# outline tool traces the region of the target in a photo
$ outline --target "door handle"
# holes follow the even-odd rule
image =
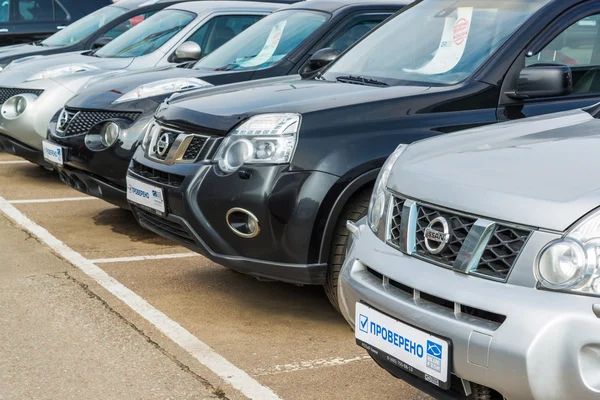
[[[56,29],[61,30],[66,28],[66,26],[62,25],[60,25],[56,27],[58,28]]]
[[[3,29],[0,29],[0,33],[5,33],[9,32],[9,30],[5,28],[1,28]]]

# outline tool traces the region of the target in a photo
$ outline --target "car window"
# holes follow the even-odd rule
[[[321,12],[304,10],[286,10],[274,13],[264,18],[197,63],[195,68],[200,69],[223,70],[242,70],[266,68],[280,61],[307,39],[310,35],[327,21],[329,15]]]
[[[54,0],[17,0],[18,4],[17,8],[18,12],[18,20],[23,21],[50,21],[54,20]]]
[[[187,11],[177,10],[162,10],[134,27],[96,52],[96,56],[108,58],[123,58],[143,56],[151,53],[159,48],[188,25],[188,24],[195,19],[196,15]]]
[[[10,0],[0,0],[0,22],[7,22],[9,21],[10,7]]]
[[[377,16],[371,16],[367,19],[363,19],[351,24],[337,34],[330,40],[325,43],[321,48],[333,48],[341,53],[369,32],[389,16],[383,15],[379,15]]]
[[[325,72],[324,79],[333,80],[345,76],[360,76],[382,81],[387,84],[420,85],[453,85],[466,79],[506,42],[521,25],[551,0],[432,0],[419,2],[387,22],[334,62]]]
[[[118,37],[132,28],[136,26],[157,12],[155,10],[154,12],[150,12],[134,16],[114,27],[102,35],[104,37],[109,37],[113,39]]]
[[[91,35],[103,26],[113,21],[128,11],[123,8],[115,6],[108,6],[100,9],[73,23],[69,25],[64,29],[51,36],[42,42],[43,45],[50,46],[65,46],[79,42]]]
[[[196,43],[201,47],[203,56],[208,55],[262,18],[263,16],[233,15],[215,17],[205,24],[187,39]]]
[[[555,38],[538,53],[526,58],[526,66],[549,63],[566,65],[571,67],[573,74],[574,94],[600,93],[600,13],[582,19],[570,26]]]
[[[54,3],[55,20],[58,21],[66,21],[68,18],[67,12],[65,10],[62,6],[61,4],[56,1]]]

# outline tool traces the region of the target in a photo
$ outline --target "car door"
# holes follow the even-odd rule
[[[514,92],[519,72],[524,68],[542,64],[557,64],[570,66],[573,77],[573,92],[569,95],[546,98],[515,100],[503,95],[498,111],[499,120],[503,121],[545,114],[590,106],[600,101],[600,2],[595,1],[573,9],[563,14],[539,36],[538,43],[534,41],[529,49],[525,51],[513,66],[503,87],[502,92],[507,93]]]
[[[12,24],[13,30],[10,32],[14,43],[29,42],[43,39],[65,26],[68,19],[68,15],[65,9],[55,0],[9,0],[12,4]]]

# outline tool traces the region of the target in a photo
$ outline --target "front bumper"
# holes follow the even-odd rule
[[[335,176],[315,171],[289,172],[287,166],[265,166],[245,168],[245,173],[222,176],[215,171],[214,165],[206,163],[182,164],[168,166],[157,163],[139,155],[144,153],[139,148],[128,174],[132,177],[163,189],[166,202],[166,216],[162,217],[132,205],[133,211],[141,225],[161,235],[202,254],[221,265],[253,276],[299,284],[324,284],[327,268],[325,264],[311,263],[309,252],[316,219],[322,199],[337,180]],[[261,231],[259,235],[251,239],[243,238],[235,234],[226,223],[226,215],[232,208],[242,208],[251,212],[258,218]],[[135,171],[137,165],[143,165],[145,170],[159,171],[162,177],[169,173],[169,179],[179,181],[177,186],[161,183]]]
[[[29,147],[41,151],[42,149],[42,141],[47,138],[47,134],[48,126],[55,114],[63,108],[65,103],[75,94],[70,90],[48,79],[45,80],[29,82],[20,84],[18,88],[27,88],[45,90],[36,100],[29,103],[27,108],[23,114],[14,119],[7,119],[0,114],[0,133],[12,138]]]
[[[593,311],[594,305],[600,303],[600,299],[538,290],[508,283],[498,283],[454,272],[405,255],[379,240],[366,225],[360,225],[359,238],[354,241],[341,275],[339,294],[341,310],[350,324],[354,326],[356,302],[363,302],[403,322],[425,331],[452,340],[452,372],[454,376],[494,389],[508,399],[597,399],[600,395],[600,321]],[[476,316],[460,312],[462,306],[487,311],[490,315],[505,316],[506,320],[485,319],[485,313]],[[454,393],[442,391],[430,384],[418,385],[437,397],[462,398]],[[406,376],[383,359],[375,360],[388,371],[399,376]],[[529,268],[518,264],[514,268]],[[533,235],[552,235],[537,232]],[[410,375],[406,380],[415,383]]]
[[[43,155],[42,151],[35,148],[32,148],[8,136],[0,134],[0,150],[3,150],[8,153],[25,159],[26,160],[39,165],[46,168],[52,169],[53,165],[45,161]]]

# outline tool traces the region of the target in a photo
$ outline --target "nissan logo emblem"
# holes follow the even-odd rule
[[[440,216],[431,221],[425,230],[425,246],[431,254],[436,255],[444,251],[450,239],[451,233],[449,223],[445,218]]]
[[[168,133],[163,133],[159,138],[156,144],[156,151],[157,155],[161,157],[165,157],[167,154],[169,150],[171,142],[171,135]]]
[[[63,110],[60,115],[58,121],[58,129],[59,131],[63,131],[67,128],[69,121],[69,115],[67,111],[63,109]]]

